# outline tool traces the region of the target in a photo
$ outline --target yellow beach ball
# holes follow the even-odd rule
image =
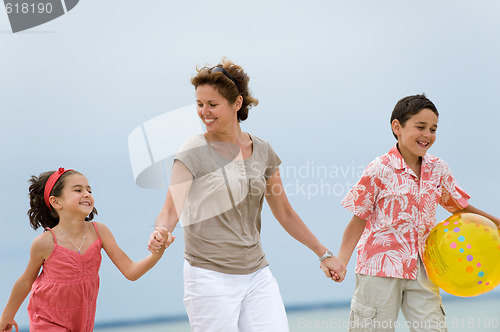
[[[487,292],[495,288],[500,282],[500,233],[495,224],[485,217],[471,213],[458,213],[437,224],[431,231],[426,241],[423,260],[429,279],[445,291],[453,295],[465,297],[476,296]]]

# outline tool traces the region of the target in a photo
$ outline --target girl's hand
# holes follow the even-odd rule
[[[159,225],[151,235],[148,244],[148,250],[153,253],[157,252],[161,249],[164,244],[165,248],[167,248],[175,240],[175,236],[173,236],[171,232],[170,232],[165,228],[160,226]]]
[[[16,331],[16,332],[20,331],[19,330],[17,323],[15,320],[13,320],[7,323],[1,322],[0,325],[0,331],[3,332],[11,332],[14,326]]]

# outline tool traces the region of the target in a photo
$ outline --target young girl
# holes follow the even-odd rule
[[[93,331],[99,282],[98,272],[101,264],[101,247],[105,250],[109,257],[128,280],[136,280],[152,268],[161,257],[165,249],[173,242],[174,238],[170,233],[165,233],[167,240],[164,247],[138,262],[133,262],[117,244],[110,230],[102,223],[90,222],[97,213],[91,189],[85,176],[74,170],[65,170],[60,167],[58,171],[42,173],[39,177],[32,176],[29,189],[31,207],[28,212],[31,226],[35,229],[41,226],[47,231],[34,239],[30,251],[30,258],[26,269],[14,286],[7,304],[0,318],[0,331],[11,331],[13,326],[18,327],[14,317],[27,295],[31,292],[28,310],[31,331],[58,331],[89,332]]]

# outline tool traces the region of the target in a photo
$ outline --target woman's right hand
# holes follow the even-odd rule
[[[165,249],[169,247],[171,243],[175,240],[175,236],[164,227],[160,226],[159,226],[157,227],[156,227],[154,232],[151,234],[150,239],[148,243],[148,250],[153,253],[155,253],[161,250],[162,246],[165,246]]]

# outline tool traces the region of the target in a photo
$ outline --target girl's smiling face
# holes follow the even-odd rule
[[[392,125],[393,132],[398,138],[398,147],[404,159],[408,162],[412,162],[425,155],[428,149],[432,146],[436,139],[436,134],[438,119],[438,117],[431,109],[425,108],[409,118],[403,126],[398,120],[393,120]]]
[[[80,174],[72,174],[63,179],[65,181],[61,196],[57,197],[57,201],[60,208],[58,212],[59,214],[63,211],[80,214],[85,217],[89,215],[93,211],[94,205],[94,200],[91,188],[86,177]]]

